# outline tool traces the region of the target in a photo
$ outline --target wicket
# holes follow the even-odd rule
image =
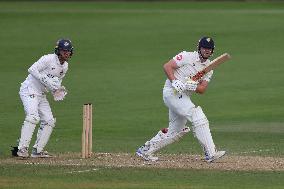
[[[92,154],[92,104],[90,103],[83,105],[83,123],[82,140],[82,158],[90,158]]]

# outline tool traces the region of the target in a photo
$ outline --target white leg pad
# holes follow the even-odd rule
[[[42,152],[44,148],[48,142],[54,127],[55,127],[55,119],[51,119],[53,120],[50,120],[46,123],[42,123],[39,129],[37,134],[37,138],[34,146],[33,147],[37,149],[37,153],[38,153]]]
[[[192,128],[195,136],[198,140],[201,145],[202,146],[205,153],[208,157],[214,156],[216,150],[215,149],[215,145],[210,131],[209,124],[209,123],[206,117],[201,108],[201,107],[198,106],[198,107],[194,109],[192,116],[192,122],[193,126]]]
[[[21,137],[20,137],[18,149],[27,148],[29,147],[32,136],[37,123],[39,122],[39,117],[34,115],[27,115],[24,122],[22,126],[21,133]]]
[[[145,153],[149,154],[152,154],[156,152],[166,146],[181,139],[181,138],[186,134],[191,130],[187,127],[185,127],[179,132],[168,132],[167,129],[160,130],[157,135],[150,140],[145,143],[146,146],[149,146],[149,150]]]

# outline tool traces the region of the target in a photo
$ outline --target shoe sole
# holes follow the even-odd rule
[[[35,155],[31,155],[32,158],[52,158],[54,156],[45,156]]]
[[[225,153],[219,156],[213,157],[213,158],[209,160],[205,160],[209,163],[214,162],[214,161],[218,160],[226,155],[226,152],[223,152]]]
[[[28,158],[29,156],[30,155],[26,155],[18,154],[17,152],[17,156],[21,158]]]
[[[148,161],[153,161],[153,162],[158,160],[158,157],[153,157],[152,159],[144,156],[142,153],[136,152],[136,155],[142,158],[143,160]]]
[[[136,152],[136,155],[142,158],[143,160],[148,161],[149,161],[149,158],[147,158],[142,154],[138,152]]]
[[[31,157],[29,156],[24,156],[26,157],[22,156],[16,156],[16,158],[21,159],[27,159]]]

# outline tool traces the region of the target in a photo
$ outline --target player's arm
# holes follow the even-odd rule
[[[45,69],[46,69],[48,65],[47,64],[45,60],[45,56],[42,57],[29,68],[28,71],[32,76],[39,80],[42,78],[42,74],[40,72]]]
[[[174,72],[178,67],[175,61],[176,60],[171,59],[171,60],[164,64],[163,68],[166,75],[170,81],[176,80],[175,75],[174,77]]]
[[[60,83],[60,87],[61,86],[63,79],[65,76],[68,70],[68,63],[66,68],[64,68],[63,73],[60,77],[58,77]]]
[[[203,81],[199,82],[199,84],[198,84],[196,89],[195,92],[201,94],[205,93],[206,90],[208,86],[209,82],[205,80],[201,80]]]
[[[198,81],[194,81],[192,78],[188,78],[185,80],[187,80],[185,84],[187,90],[193,91],[197,93],[201,94],[205,93],[206,90],[213,74],[213,70],[211,70],[211,71],[207,73],[207,74],[203,76],[202,80]]]
[[[62,75],[58,78],[59,80],[60,87],[56,90],[53,92],[52,93],[55,101],[59,101],[64,100],[64,99],[68,92],[67,91],[65,87],[61,85],[62,83],[62,81],[65,76],[68,69],[68,66],[67,66],[64,71]]]
[[[172,85],[172,86],[175,90],[176,91],[181,94],[181,93],[185,91],[185,89],[186,89],[184,84],[174,76],[174,72],[178,67],[178,66],[174,59],[171,60],[165,64],[164,63],[163,69],[164,67],[164,71],[170,81],[171,81]]]
[[[60,87],[59,80],[57,77],[51,78],[50,78],[46,75],[41,73],[42,71],[48,67],[48,61],[49,61],[47,56],[43,56],[29,68],[28,71],[32,76],[40,81],[43,85],[49,89],[49,90],[54,91]]]
[[[61,85],[63,77],[66,75],[64,73],[64,75],[58,78],[58,84],[59,84],[58,88],[54,89],[56,90],[51,91],[55,101],[60,101],[64,99],[67,94],[67,91],[65,87]]]
[[[215,71],[212,70],[210,71],[206,74],[204,75],[202,80],[198,83],[196,90],[196,93],[202,94],[205,93],[206,90],[209,84],[209,82],[210,82],[213,75],[213,72]]]

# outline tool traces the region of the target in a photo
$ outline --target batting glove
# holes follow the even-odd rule
[[[198,84],[198,82],[193,80],[190,78],[186,78],[186,81],[185,86],[186,90],[195,91],[196,91]]]
[[[177,92],[181,94],[181,93],[185,91],[185,89],[186,89],[184,84],[182,83],[184,82],[180,82],[182,81],[175,79],[177,80],[173,80],[172,82],[172,86]]]

